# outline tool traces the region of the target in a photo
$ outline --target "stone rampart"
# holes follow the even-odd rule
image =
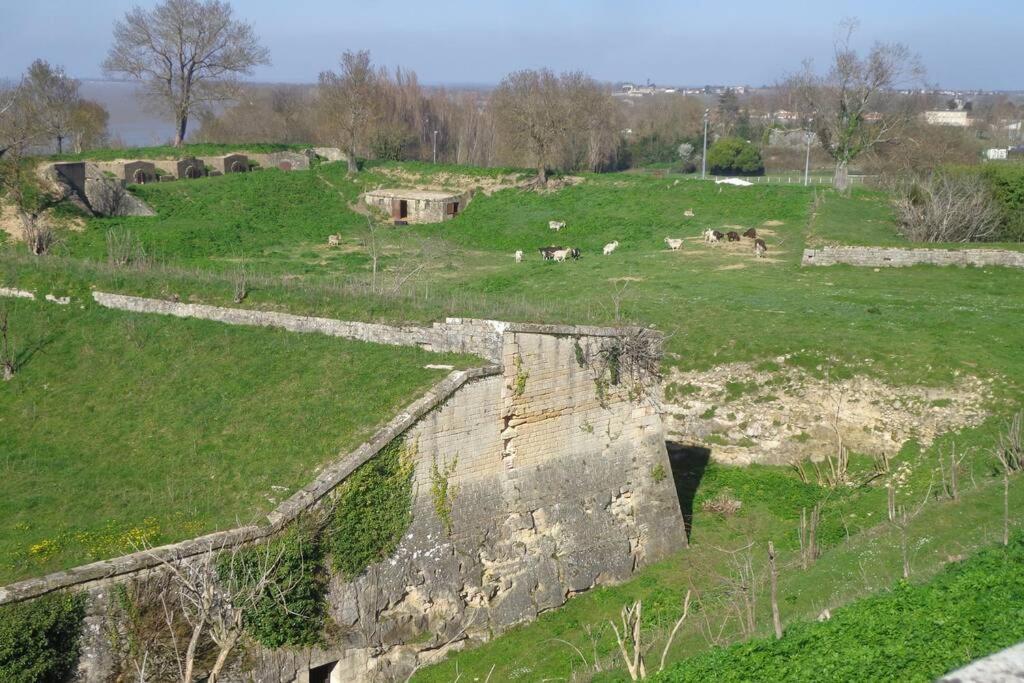
[[[967,249],[955,250],[922,248],[916,249],[877,247],[825,247],[817,249],[804,249],[801,266],[828,266],[841,264],[870,267],[903,267],[916,265],[961,266],[996,266],[1024,268],[1024,252],[990,249]]]

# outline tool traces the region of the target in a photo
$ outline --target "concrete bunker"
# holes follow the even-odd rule
[[[122,168],[122,179],[126,182],[132,184],[144,184],[158,181],[155,164],[144,161],[132,161],[124,164]]]
[[[200,160],[194,157],[190,157],[178,161],[175,165],[175,175],[180,179],[194,179],[202,177],[206,175],[205,164]]]
[[[367,205],[384,211],[397,224],[411,224],[436,223],[453,218],[464,209],[470,198],[470,194],[448,191],[409,189],[378,189],[364,194],[364,200]]]
[[[211,173],[223,174],[248,172],[250,168],[249,158],[245,155],[239,154],[230,154],[222,156],[205,158],[202,160],[212,169]]]

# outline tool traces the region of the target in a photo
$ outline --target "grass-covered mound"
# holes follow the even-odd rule
[[[951,565],[923,586],[901,583],[888,592],[856,602],[833,613],[831,620],[790,625],[782,639],[760,639],[709,652],[680,662],[653,679],[667,683],[694,681],[930,681],[958,667],[1024,639],[1024,537],[1018,536],[1009,547],[988,549],[965,561]]]
[[[252,521],[312,479],[318,467],[357,445],[445,373],[422,367],[429,363],[479,364],[479,360],[277,330],[234,327],[213,322],[124,313],[76,303],[68,307],[17,300],[0,300],[9,311],[10,332],[20,364],[14,379],[0,388],[0,583],[127,552],[140,545],[167,542]]]

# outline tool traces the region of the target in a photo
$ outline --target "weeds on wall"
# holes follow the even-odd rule
[[[69,679],[76,669],[80,647],[80,635],[85,612],[84,595],[60,593],[48,595],[29,601],[0,607],[0,679],[6,683],[35,683],[39,681],[61,681]]]
[[[515,374],[513,388],[513,395],[517,397],[522,396],[525,391],[527,381],[529,377],[529,373],[523,370],[523,362],[521,356],[517,353],[514,358]]]
[[[325,543],[331,558],[331,566],[348,580],[356,577],[372,563],[383,559],[393,553],[411,520],[412,478],[415,458],[418,448],[417,444],[396,440],[353,472],[339,487],[333,499],[333,510],[325,530]]]
[[[435,512],[440,520],[447,534],[452,535],[452,511],[456,490],[450,485],[450,478],[457,466],[458,459],[457,454],[451,463],[443,461],[439,467],[436,455],[433,459],[431,473],[431,494]]]

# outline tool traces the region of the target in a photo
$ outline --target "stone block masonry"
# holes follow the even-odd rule
[[[969,249],[953,250],[924,248],[920,249],[888,248],[884,247],[825,247],[818,249],[804,249],[801,266],[828,266],[840,264],[869,267],[901,267],[917,265],[960,266],[972,266],[983,267],[994,266],[1024,268],[1024,252],[990,249]]]
[[[0,605],[59,589],[86,590],[91,597],[79,681],[109,680],[111,652],[102,624],[111,583],[130,581],[157,566],[154,555],[175,562],[210,548],[265,538],[319,503],[355,469],[397,438],[414,446],[412,522],[392,556],[371,566],[355,580],[332,576],[327,603],[331,626],[320,647],[265,649],[253,644],[232,666],[230,680],[307,682],[312,668],[333,667],[331,681],[405,681],[413,670],[471,642],[480,642],[557,606],[581,591],[626,579],[638,568],[686,546],[685,530],[666,450],[654,379],[643,387],[610,384],[587,362],[636,330],[592,327],[535,325],[453,318],[429,327],[388,326],[154,300],[96,292],[97,303],[124,310],[204,318],[233,324],[262,325],[440,350],[478,353],[497,365],[452,373],[378,432],[371,441],[332,463],[311,483],[282,504],[261,523],[0,588]],[[437,477],[443,477],[448,493],[444,506],[437,499]]]

